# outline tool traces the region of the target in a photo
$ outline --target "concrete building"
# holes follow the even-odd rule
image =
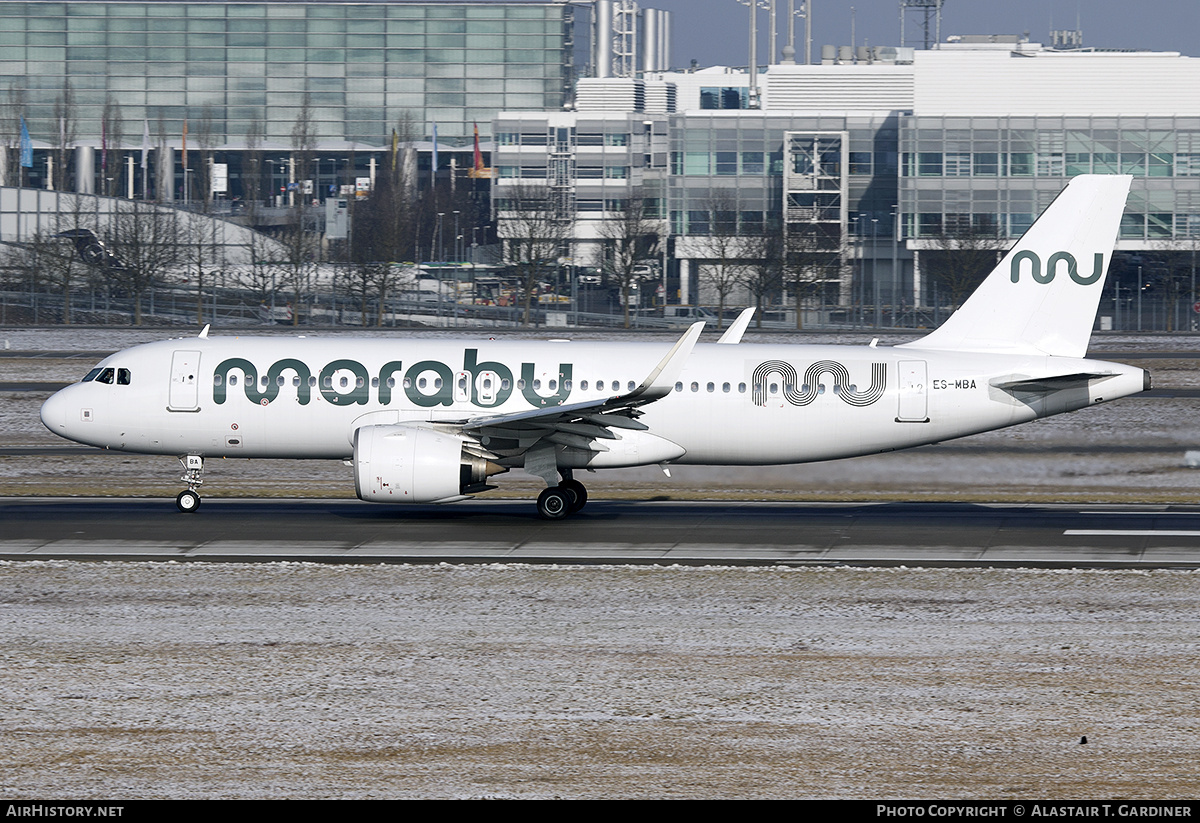
[[[882,302],[898,308],[944,303],[921,268],[921,252],[937,248],[944,231],[980,230],[1006,240],[1020,235],[1072,176],[1085,173],[1128,173],[1135,177],[1121,229],[1120,251],[1194,250],[1200,242],[1200,60],[1169,53],[1051,49],[1015,38],[958,38],[935,49],[828,50],[821,65],[772,65],[760,77],[762,107],[752,109],[747,71],[716,68],[686,73],[651,73],[647,78],[675,86],[677,110],[653,120],[670,145],[666,169],[647,163],[637,182],[609,184],[605,198],[620,199],[608,188],[663,186],[669,222],[672,294],[685,303],[712,298],[698,288],[711,261],[712,236],[726,231],[749,237],[767,229],[818,230],[842,246],[840,271],[829,279],[821,300],[845,305]],[[577,195],[578,239],[595,241],[596,197]],[[506,112],[497,122],[531,124],[540,115]],[[622,128],[632,141],[641,112],[629,111]],[[544,166],[525,148],[520,165],[532,174]],[[608,111],[605,123],[621,122],[620,113]]]

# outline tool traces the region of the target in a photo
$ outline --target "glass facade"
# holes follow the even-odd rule
[[[318,146],[386,146],[398,125],[410,139],[428,139],[437,123],[439,141],[458,146],[470,140],[474,122],[486,136],[496,110],[562,110],[573,75],[573,9],[566,4],[546,2],[38,2],[0,2],[0,92],[9,110],[25,116],[32,139],[56,144],[63,118],[69,118],[72,140],[99,145],[105,102],[119,103],[126,147],[141,146],[142,121],[149,121],[151,134],[162,133],[177,141],[187,118],[193,141],[201,130],[213,146],[245,147],[248,134],[259,128],[260,145],[290,147],[298,113],[307,103]]]
[[[668,123],[666,114],[591,112],[544,114],[530,112],[513,118],[505,117],[495,122],[496,148],[493,156],[498,178],[492,193],[502,235],[516,230],[509,227],[514,194],[528,196],[527,192],[544,188],[555,204],[556,211],[573,222],[573,239],[593,246],[602,239],[601,222],[625,212],[633,200],[640,201],[636,207],[649,221],[664,218],[663,189],[667,171]],[[581,246],[577,251],[581,259],[593,264],[599,249]]]
[[[845,132],[848,161],[845,198],[853,234],[855,220],[879,220],[879,236],[885,236],[883,226],[890,227],[897,186],[898,116],[894,114],[871,116],[839,116],[763,111],[743,111],[724,113],[685,112],[671,117],[670,190],[670,213],[673,235],[680,236],[709,234],[709,205],[713,198],[733,199],[740,231],[761,233],[763,225],[780,224],[784,205],[784,183],[789,133]]]
[[[1195,238],[1200,227],[1200,117],[1095,116],[1091,117],[936,117],[905,117],[901,134],[901,171],[900,201],[904,215],[904,237],[920,239],[937,236],[945,226],[997,227],[1003,236],[1019,237],[1073,176],[1090,173],[1134,175],[1119,237],[1136,243]]]

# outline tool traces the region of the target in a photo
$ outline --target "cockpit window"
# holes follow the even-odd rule
[[[117,371],[117,385],[129,385],[131,381],[131,373],[129,369],[123,368],[119,368]]]
[[[114,368],[104,368],[95,379],[98,382],[111,385],[114,382],[115,372]]]
[[[98,367],[91,370],[82,378],[81,382],[90,382],[96,379],[104,369]]]

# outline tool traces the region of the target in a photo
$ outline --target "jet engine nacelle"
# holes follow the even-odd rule
[[[507,470],[500,466],[465,450],[463,440],[434,430],[402,425],[361,426],[353,435],[356,496],[365,501],[391,503],[422,503],[445,502],[461,499],[464,495],[484,490],[486,478]]]

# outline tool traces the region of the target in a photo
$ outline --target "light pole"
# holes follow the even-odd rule
[[[1137,331],[1142,332],[1142,319],[1143,315],[1142,310],[1143,278],[1142,266],[1138,265],[1138,284],[1137,307],[1138,314],[1137,321]]]
[[[891,269],[892,275],[892,291],[891,295],[892,313],[892,327],[897,325],[896,318],[900,280],[897,268],[897,251],[900,238],[899,234],[898,205],[893,205],[891,214],[892,220],[892,265]]]
[[[874,324],[876,329],[880,328],[882,322],[881,307],[881,292],[877,269],[878,264],[877,257],[877,240],[878,218],[872,218],[872,273],[874,308]]]

